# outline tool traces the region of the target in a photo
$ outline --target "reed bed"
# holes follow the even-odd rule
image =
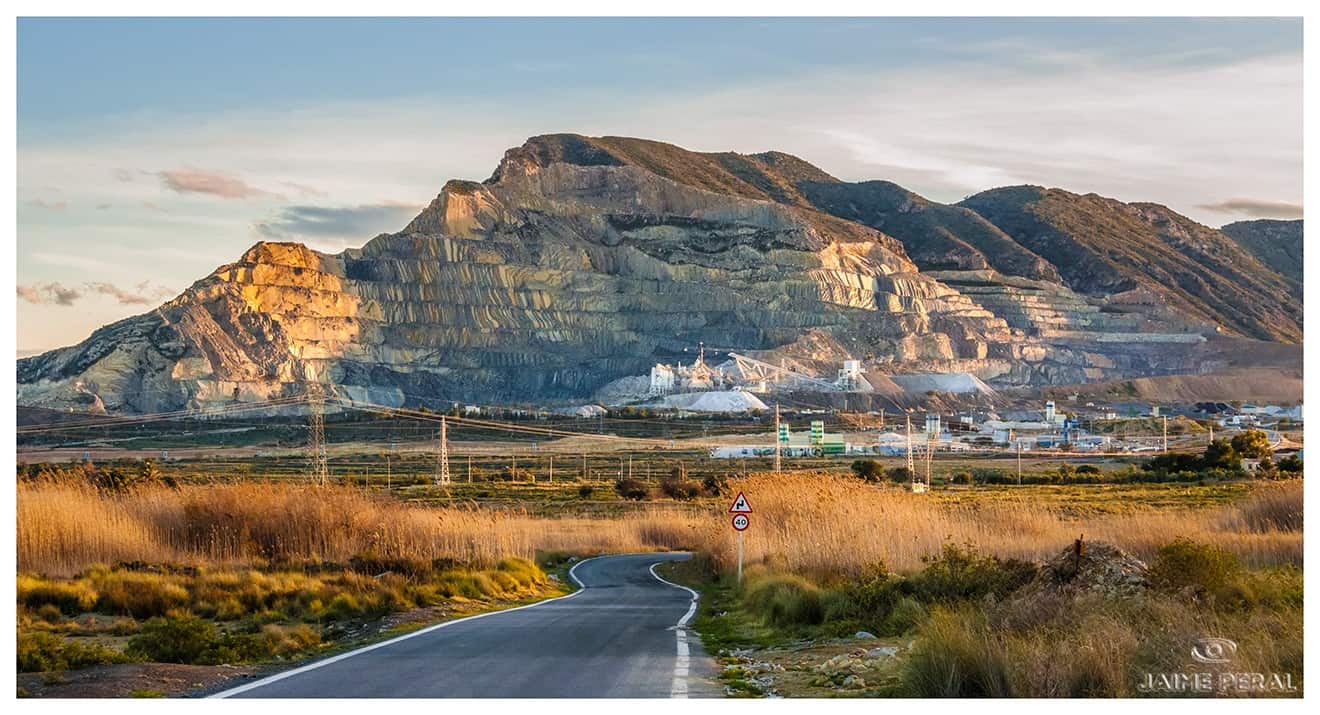
[[[445,559],[480,567],[490,567],[509,557],[531,559],[538,549],[580,552],[630,552],[685,548],[695,545],[697,517],[690,512],[658,509],[631,514],[627,519],[549,518],[513,512],[463,507],[431,508],[411,505],[350,488],[259,484],[226,484],[178,488],[147,487],[116,495],[75,483],[19,483],[17,497],[17,553],[19,570],[56,576],[77,575],[92,566],[134,561],[207,566],[236,566],[296,562],[342,562],[367,554],[378,558],[425,560]]]
[[[79,483],[23,483],[17,485],[18,569],[55,576],[77,574],[92,566],[131,562],[240,566],[283,562],[344,562],[356,556],[426,560],[445,559],[486,568],[508,557],[532,558],[537,550],[584,553],[692,549],[705,552],[719,568],[731,567],[736,551],[724,504],[674,509],[655,508],[613,518],[549,517],[473,507],[422,507],[351,488],[247,483],[170,488],[149,486],[124,493],[107,493]],[[1215,544],[1251,566],[1302,564],[1301,482],[1265,487],[1236,506],[1192,509],[1154,509],[1073,517],[1025,499],[951,503],[830,474],[755,475],[738,483],[756,508],[744,545],[747,560],[814,577],[857,576],[880,562],[894,570],[914,570],[946,544],[969,544],[986,554],[1033,560],[1052,556],[1079,536],[1111,542],[1145,559],[1178,537]]]
[[[846,477],[826,474],[755,475],[739,485],[748,495],[756,511],[744,539],[745,558],[750,562],[765,562],[777,569],[819,578],[860,575],[881,561],[889,568],[902,571],[920,569],[923,558],[934,555],[946,544],[969,544],[986,554],[1037,561],[1058,553],[1078,537],[1110,542],[1142,558],[1150,558],[1158,548],[1180,537],[1217,545],[1252,567],[1302,563],[1303,541],[1299,517],[1285,516],[1301,510],[1301,482],[1272,486],[1238,506],[1194,509],[1137,510],[1118,514],[1069,516],[1027,500],[950,503],[896,489],[876,488]],[[736,556],[735,536],[722,520],[715,527],[703,529],[703,548],[720,568],[728,568]],[[1261,514],[1285,514],[1276,518]]]

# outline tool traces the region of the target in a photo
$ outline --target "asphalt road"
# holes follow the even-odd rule
[[[638,554],[592,558],[575,565],[571,576],[585,587],[569,596],[524,607],[443,623],[391,640],[335,656],[218,693],[215,697],[270,698],[622,698],[710,696],[716,694],[713,662],[702,652],[698,637],[686,627],[696,608],[694,592],[660,580],[650,568],[657,562],[689,558],[687,554]]]

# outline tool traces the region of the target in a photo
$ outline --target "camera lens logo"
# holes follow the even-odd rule
[[[1223,638],[1203,638],[1197,640],[1193,645],[1191,651],[1192,656],[1195,660],[1205,663],[1227,663],[1236,652],[1238,646],[1235,641]]]

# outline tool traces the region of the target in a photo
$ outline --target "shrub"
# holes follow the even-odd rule
[[[1293,454],[1280,459],[1277,466],[1279,471],[1283,472],[1301,474],[1304,470],[1303,460],[1297,454]]]
[[[1202,594],[1220,593],[1238,574],[1238,563],[1233,555],[1217,547],[1198,543],[1182,537],[1158,549],[1149,569],[1150,581],[1159,588],[1176,591],[1191,588]]]
[[[17,578],[17,602],[31,608],[39,608],[46,605],[54,606],[64,615],[75,615],[91,610],[97,602],[98,594],[83,581],[71,582],[48,581],[38,577],[20,574]]]
[[[1208,468],[1216,467],[1230,470],[1239,469],[1242,457],[1232,443],[1227,440],[1220,439],[1212,442],[1207,446],[1202,459],[1204,466]]]
[[[660,486],[662,493],[673,499],[680,500],[689,500],[700,496],[703,488],[700,482],[670,477],[662,480]]]
[[[152,618],[143,624],[139,633],[130,639],[125,652],[130,656],[152,661],[187,664],[195,663],[217,644],[217,630],[213,624],[195,616],[188,615],[176,618]]]
[[[578,494],[580,498],[590,498],[594,492],[594,487],[590,485],[583,485],[578,488]]]
[[[97,609],[104,612],[130,615],[136,618],[145,618],[164,615],[171,610],[186,606],[188,602],[188,591],[183,587],[169,580],[168,575],[122,571],[112,571],[94,579],[99,594]]]
[[[982,598],[987,595],[1002,597],[1028,582],[1036,574],[1036,567],[1028,562],[980,555],[973,546],[960,547],[946,543],[938,556],[926,559],[926,567],[910,579],[912,593],[927,602],[950,602]]]
[[[824,620],[824,606],[819,588],[804,578],[790,575],[775,575],[757,579],[749,585],[744,594],[743,600],[749,611],[759,616],[768,624],[779,626],[818,625]]]
[[[703,479],[702,485],[705,493],[709,496],[719,496],[729,491],[729,481],[727,476],[716,474],[710,474]]]
[[[888,470],[887,474],[890,481],[897,484],[909,484],[914,478],[913,472],[905,467],[897,467],[892,469]]]
[[[867,460],[856,460],[851,465],[851,469],[854,474],[864,481],[872,483],[883,481],[886,475],[886,471],[882,463],[876,460]]]
[[[124,662],[128,659],[115,651],[95,643],[84,643],[67,640],[53,633],[19,631],[17,638],[16,660],[18,672],[40,672],[77,669],[98,665]]]
[[[649,495],[649,491],[645,484],[639,480],[633,479],[620,479],[615,484],[615,489],[618,494],[625,499],[639,501],[644,499]]]

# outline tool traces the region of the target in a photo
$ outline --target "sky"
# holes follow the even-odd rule
[[[953,201],[994,186],[1029,183],[1165,204],[1211,226],[1249,218],[1300,218],[1302,209],[1302,20],[1296,19],[27,19],[18,20],[17,196],[18,350],[23,354],[75,343],[103,324],[149,310],[262,240],[293,240],[330,252],[361,245],[379,233],[399,230],[452,178],[487,179],[505,150],[534,135],[557,132],[646,137],[702,151],[788,151],[845,180],[888,179],[937,201]]]

